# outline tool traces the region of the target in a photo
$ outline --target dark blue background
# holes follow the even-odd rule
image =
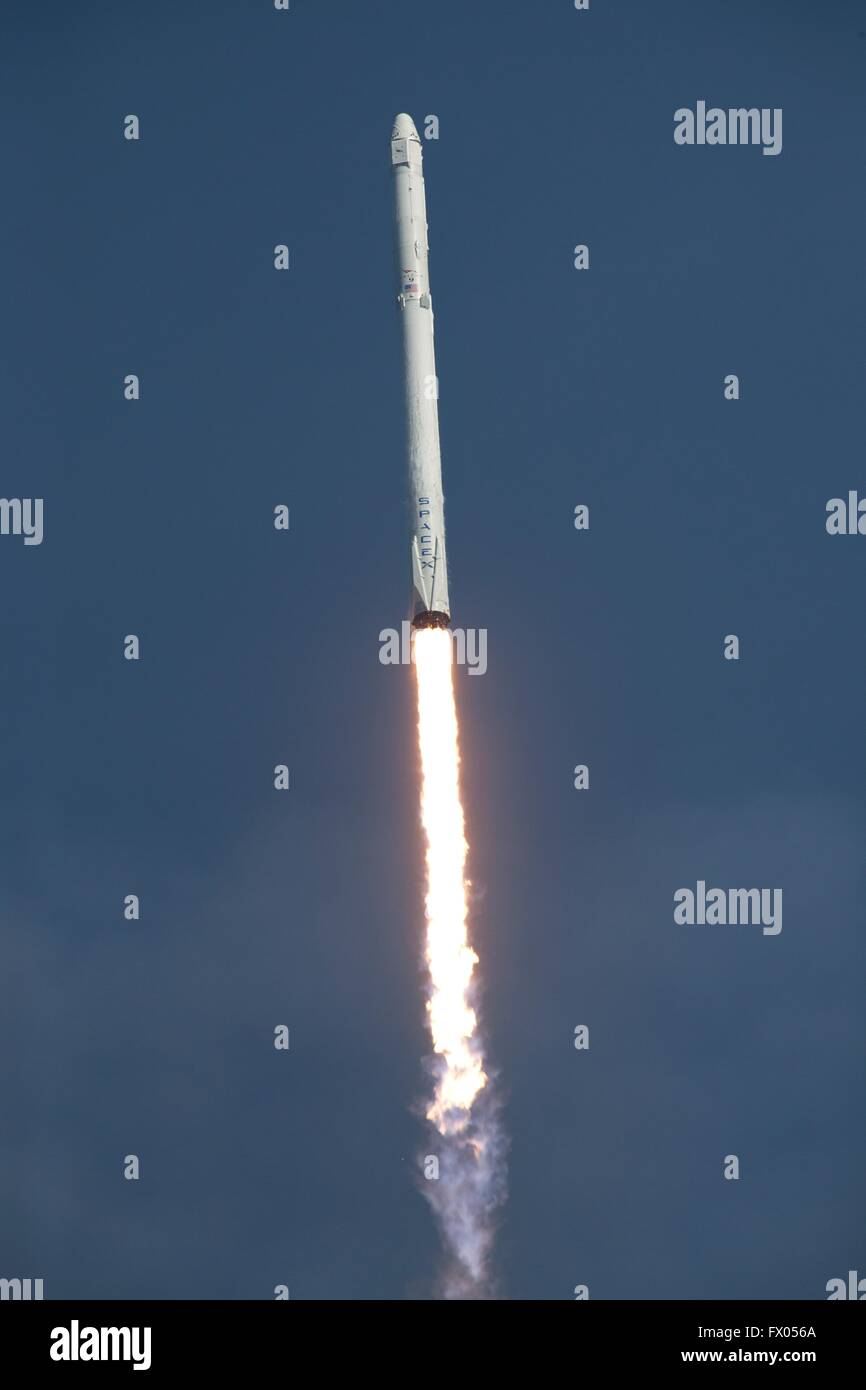
[[[864,15],[856,0],[598,1],[581,14],[569,2],[291,3],[6,3],[3,7],[0,85],[4,134],[2,495],[45,497],[44,545],[0,537],[2,1034],[0,1276],[44,1277],[46,1297],[267,1297],[283,1282],[295,1298],[429,1297],[439,1242],[415,1182],[425,1048],[413,691],[407,671],[380,666],[378,632],[406,616],[409,586],[400,372],[387,146],[393,114],[439,115],[440,139],[425,146],[454,622],[489,629],[489,673],[457,678],[485,1020],[506,1103],[511,1175],[497,1255],[503,1297],[562,1299],[581,1281],[595,1298],[823,1298],[826,1280],[866,1266],[863,1221],[864,538],[826,536],[825,501],[866,485],[863,463]],[[675,147],[673,110],[697,103],[784,108],[784,152]],[[696,882],[784,888],[784,930],[674,926],[673,891]],[[141,894],[141,923],[123,922],[122,898]],[[122,660],[124,634],[141,635],[141,662]],[[590,792],[572,790],[574,763],[590,764]],[[123,401],[126,373],[141,374],[141,401]],[[575,243],[590,244],[591,271],[573,271]],[[272,790],[277,762],[291,765],[291,791]],[[723,401],[726,373],[741,375],[741,401]],[[125,1154],[141,1156],[141,1181],[123,1181]],[[289,534],[271,528],[278,502],[291,506]],[[139,144],[121,138],[128,112],[142,119]],[[721,659],[729,632],[741,636],[740,663]],[[277,1023],[291,1026],[291,1052],[272,1049]],[[591,531],[573,530],[576,503],[591,506]],[[741,1181],[722,1180],[727,1153],[740,1155]],[[575,1024],[590,1025],[590,1052],[573,1050]],[[272,269],[278,242],[291,246],[291,271]]]

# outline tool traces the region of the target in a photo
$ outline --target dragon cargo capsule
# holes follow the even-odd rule
[[[404,113],[395,118],[391,138],[391,164],[394,182],[398,303],[401,321],[406,412],[406,436],[411,508],[412,623],[416,627],[447,626],[450,619],[438,418],[438,389],[434,351],[434,327],[428,265],[428,235],[421,141],[412,119]]]

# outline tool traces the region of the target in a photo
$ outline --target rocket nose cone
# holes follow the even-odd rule
[[[407,138],[413,138],[418,139],[417,131],[412,119],[408,114],[400,113],[395,118],[392,130],[392,139]]]

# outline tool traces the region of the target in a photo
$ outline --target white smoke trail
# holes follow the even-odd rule
[[[425,956],[429,973],[428,1015],[434,1054],[435,1089],[425,1115],[439,1136],[440,1177],[424,1183],[424,1192],[438,1216],[451,1259],[445,1287],[446,1298],[483,1298],[487,1289],[495,1210],[504,1197],[504,1145],[495,1100],[485,1066],[473,996],[473,974],[478,958],[468,941],[465,865],[467,849],[459,780],[459,738],[453,687],[451,635],[445,629],[427,628],[415,633],[414,655],[418,694],[418,721],[422,779],[421,816],[426,839],[427,888]]]

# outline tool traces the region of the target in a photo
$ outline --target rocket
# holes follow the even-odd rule
[[[411,512],[412,623],[414,627],[447,627],[450,620],[438,414],[438,388],[434,352],[434,327],[428,265],[428,235],[421,141],[411,117],[401,113],[395,118],[390,143],[395,202],[397,301],[401,323],[406,417],[406,443]]]

